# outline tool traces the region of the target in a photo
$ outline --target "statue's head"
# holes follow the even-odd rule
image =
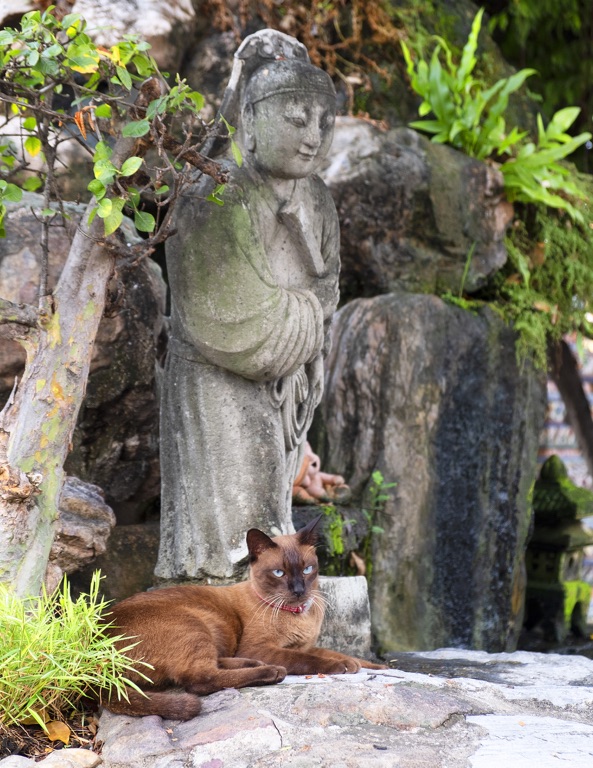
[[[242,113],[242,127],[244,148],[250,161],[261,170],[279,178],[303,178],[315,172],[327,154],[332,141],[336,107],[335,87],[327,73],[305,61],[292,59],[270,61],[256,70],[250,78],[243,94]]]

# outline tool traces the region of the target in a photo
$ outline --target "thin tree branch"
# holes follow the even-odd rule
[[[223,169],[221,164],[206,157],[199,152],[193,147],[184,149],[182,144],[166,133],[163,137],[163,144],[164,148],[177,154],[179,158],[189,163],[210,177],[219,184],[226,184],[228,181],[228,172]]]
[[[34,328],[37,326],[38,316],[36,309],[30,305],[14,303],[6,299],[0,298],[0,324],[14,323]]]

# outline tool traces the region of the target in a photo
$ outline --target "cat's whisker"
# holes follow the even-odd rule
[[[323,608],[327,607],[331,608],[335,608],[333,601],[328,598],[328,596],[323,593],[319,590],[313,590],[311,596],[312,600],[318,607]]]

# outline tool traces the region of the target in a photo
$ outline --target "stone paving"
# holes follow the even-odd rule
[[[43,762],[50,768],[223,768],[509,768],[593,768],[593,662],[585,657],[520,652],[503,654],[449,649],[430,652],[397,654],[397,668],[379,672],[362,672],[355,675],[290,677],[277,686],[223,691],[204,699],[204,711],[192,721],[178,723],[154,717],[137,718],[113,715],[106,710],[101,717],[98,738],[103,743],[101,756],[73,748],[54,753]],[[35,763],[19,756],[0,761],[0,768],[31,768]]]

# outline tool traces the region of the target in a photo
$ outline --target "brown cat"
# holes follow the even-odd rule
[[[132,678],[147,694],[148,698],[129,689],[129,702],[112,698],[107,705],[113,712],[136,715],[156,714],[169,719],[190,719],[201,710],[200,696],[226,688],[277,683],[288,674],[333,674],[357,672],[361,668],[382,669],[380,665],[315,646],[324,614],[324,601],[318,590],[318,563],[315,551],[317,518],[295,534],[271,538],[257,529],[248,530],[247,537],[250,561],[250,580],[229,586],[185,586],[165,588],[133,596],[114,606],[108,619],[113,622],[110,633],[139,637],[141,642],[128,654],[152,664],[155,670],[147,670],[152,686],[138,676]]]

